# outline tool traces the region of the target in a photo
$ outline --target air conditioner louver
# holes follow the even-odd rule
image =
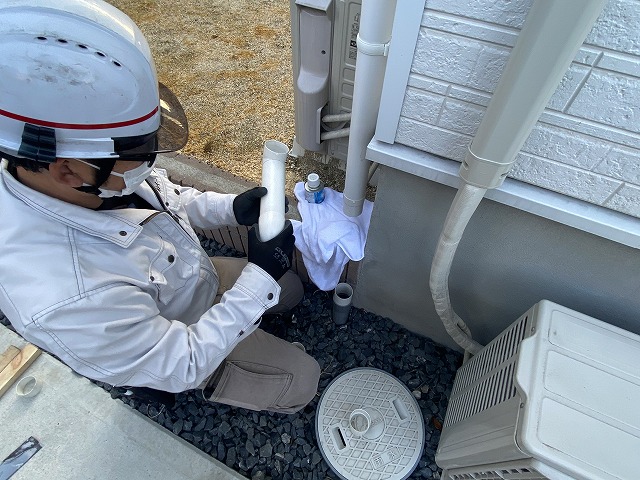
[[[496,341],[488,345],[474,358],[474,362],[469,362],[458,371],[452,393],[444,424],[445,427],[455,424],[479,412],[503,402],[510,398],[515,397],[517,393],[513,383],[514,367],[517,349],[520,343],[524,339],[528,321],[528,315],[510,326]]]

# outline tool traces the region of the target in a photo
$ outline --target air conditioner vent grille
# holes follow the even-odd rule
[[[444,480],[545,480],[548,478],[531,467],[525,468],[501,468],[493,470],[477,471],[465,473],[445,473],[443,476]]]
[[[529,316],[523,316],[480,352],[458,371],[443,427],[448,427],[482,411],[499,404],[517,395],[513,380],[517,351],[519,344],[525,337],[528,330]]]

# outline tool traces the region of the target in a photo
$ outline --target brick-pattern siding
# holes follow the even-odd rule
[[[640,218],[640,0],[610,0],[603,11],[517,158],[510,177]],[[396,142],[449,158],[462,161],[493,92],[533,0],[427,0],[397,132]]]

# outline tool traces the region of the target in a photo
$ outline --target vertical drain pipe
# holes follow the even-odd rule
[[[373,137],[376,125],[388,52],[397,0],[362,0],[359,32],[357,38],[357,52],[351,123],[349,137],[345,185],[343,199],[343,211],[347,216],[356,217],[362,213],[368,180],[369,162],[365,159],[366,147]]]
[[[604,6],[607,0],[536,0],[533,4],[493,96],[460,169],[460,176],[465,182],[456,195],[444,225],[433,260],[430,279],[430,288],[436,309],[447,331],[458,344],[469,354],[476,354],[482,347],[472,339],[468,328],[453,310],[449,296],[448,279],[455,252],[467,224],[488,188],[500,187],[514,162],[515,158],[564,75]]]

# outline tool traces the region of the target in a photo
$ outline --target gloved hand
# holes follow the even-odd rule
[[[262,186],[260,187],[255,187],[240,194],[233,200],[233,211],[237,221],[240,225],[251,226],[257,223],[260,215],[260,199],[267,194],[267,188]],[[285,214],[288,210],[288,200],[285,195]]]
[[[277,281],[283,276],[290,267],[294,246],[295,240],[292,223],[288,219],[285,223],[285,228],[274,238],[266,242],[262,242],[259,238],[259,228],[257,224],[252,227],[249,231],[248,238],[248,261],[258,266],[264,270]]]
[[[250,226],[258,222],[260,211],[260,199],[267,194],[267,189],[264,187],[255,187],[238,195],[233,201],[233,211],[237,221],[241,225]]]

